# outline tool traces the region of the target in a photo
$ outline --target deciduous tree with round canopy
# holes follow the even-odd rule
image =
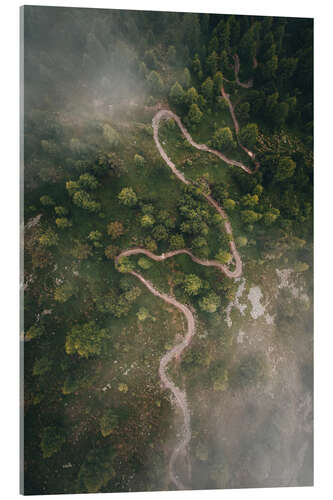
[[[227,150],[230,149],[235,146],[235,143],[231,129],[228,127],[224,127],[216,130],[213,136],[212,143],[215,148]]]
[[[262,218],[262,214],[257,213],[252,210],[243,210],[241,213],[241,217],[243,222],[247,224],[252,224],[256,222]]]
[[[70,227],[72,226],[72,222],[66,217],[59,217],[61,218],[56,218],[55,222],[56,222],[57,227],[61,229],[65,229]]]
[[[241,198],[241,202],[244,207],[253,208],[254,208],[258,205],[259,201],[259,196],[256,194],[250,195],[252,194],[248,193]]]
[[[158,241],[168,240],[168,232],[164,225],[160,224],[153,228],[152,233],[153,237]]]
[[[61,216],[66,216],[68,213],[68,209],[65,207],[61,206],[58,206],[54,207],[54,208],[56,215]]]
[[[119,248],[113,245],[110,245],[106,247],[104,252],[106,257],[109,259],[113,259],[117,256],[119,252]]]
[[[144,227],[150,227],[154,225],[155,221],[154,217],[152,215],[146,214],[141,217],[140,222],[143,228]]]
[[[234,209],[236,205],[236,202],[232,199],[228,198],[223,201],[223,205],[226,210],[230,211]]]
[[[96,190],[99,184],[97,178],[92,175],[88,173],[85,173],[80,175],[79,180],[78,182],[81,187],[90,190]]]
[[[148,269],[152,266],[152,262],[148,259],[144,257],[140,257],[138,261],[138,265],[143,269],[147,270]]]
[[[170,241],[170,248],[175,250],[184,248],[185,246],[185,244],[183,236],[180,234],[175,234],[171,236]]]
[[[55,204],[54,200],[48,195],[44,195],[40,197],[40,201],[43,206],[54,206]]]
[[[137,196],[133,189],[130,187],[126,187],[122,189],[118,195],[118,198],[123,205],[128,206],[134,206],[137,202],[138,201]]]
[[[232,257],[230,253],[226,251],[221,249],[215,256],[215,259],[222,263],[223,264],[227,264],[230,262],[231,258]]]
[[[240,236],[236,238],[236,242],[237,246],[242,247],[246,246],[248,242],[248,239],[244,236]]]
[[[113,221],[109,223],[107,227],[107,231],[108,235],[110,235],[112,239],[116,239],[123,235],[125,231],[124,227],[122,223],[118,221]]]
[[[197,295],[202,287],[202,282],[200,278],[194,274],[190,274],[185,277],[183,284],[184,289],[187,294],[192,295]]]
[[[199,304],[200,308],[205,312],[212,313],[216,312],[216,311],[220,305],[221,301],[219,296],[217,296],[215,292],[212,291],[206,296],[200,299]]]
[[[145,307],[141,307],[137,313],[138,314],[136,314],[139,321],[145,321],[150,316],[149,312]]]
[[[49,228],[45,230],[45,231],[39,238],[39,242],[41,246],[49,247],[54,246],[57,244],[59,239],[57,234],[50,228]]]

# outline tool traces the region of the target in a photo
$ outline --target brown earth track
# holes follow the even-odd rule
[[[174,297],[158,291],[152,284],[136,271],[129,272],[142,282],[153,295],[158,297],[175,307],[183,313],[187,322],[187,331],[184,339],[163,355],[160,361],[159,374],[163,386],[171,391],[175,401],[181,410],[184,418],[183,435],[180,442],[173,451],[169,463],[169,476],[171,480],[178,489],[186,489],[182,482],[175,472],[175,463],[179,455],[186,456],[186,450],[191,439],[191,427],[190,414],[185,391],[181,391],[166,374],[168,364],[175,358],[179,358],[181,354],[190,344],[195,332],[195,320],[194,315],[188,305],[181,304]],[[154,116],[152,122],[154,141],[161,156],[177,178],[187,185],[191,182],[176,167],[164,150],[159,140],[158,133],[161,120],[172,119],[176,122],[183,135],[194,148],[213,154],[228,164],[240,168],[250,175],[254,174],[260,166],[259,162],[255,161],[255,154],[242,145],[239,139],[239,125],[229,96],[222,86],[221,93],[226,100],[233,122],[238,143],[256,165],[253,171],[240,162],[230,159],[222,153],[203,144],[199,144],[195,142],[177,115],[168,109],[161,109]],[[242,261],[235,244],[232,234],[232,228],[226,213],[210,195],[202,193],[205,198],[217,211],[223,219],[225,231],[231,236],[229,245],[235,267],[232,271],[226,266],[215,260],[202,260],[195,256],[187,249],[176,250],[157,255],[146,249],[137,247],[123,251],[115,259],[116,266],[122,257],[139,254],[143,254],[156,261],[162,261],[177,255],[186,254],[190,256],[192,260],[200,265],[215,267],[228,277],[233,279],[242,275]],[[236,53],[234,57],[236,82],[241,86],[247,88],[252,87],[252,82],[242,83],[238,80],[239,66],[239,59]],[[191,472],[190,461],[188,459],[189,469],[189,481]]]

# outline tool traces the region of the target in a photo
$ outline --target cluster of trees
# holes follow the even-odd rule
[[[104,295],[95,297],[94,301],[98,312],[111,314],[117,318],[127,315],[130,310],[132,305],[141,294],[141,290],[138,286],[133,286],[132,282],[125,279],[120,281],[120,290],[114,289]],[[130,269],[127,268],[120,272],[126,272],[133,268],[133,263],[129,263]]]
[[[65,348],[67,354],[77,354],[80,356],[87,358],[91,356],[98,355],[101,353],[104,339],[106,338],[108,333],[105,328],[100,328],[96,322],[93,320],[83,324],[74,326],[73,326],[68,334],[67,333]]]
[[[66,188],[70,196],[71,196],[73,204],[79,207],[85,209],[90,212],[101,212],[101,204],[93,199],[90,192],[96,190],[98,186],[98,182],[96,178],[92,175],[88,173],[80,175],[79,179],[76,181],[71,180],[66,182]]]
[[[212,79],[209,75],[197,88],[193,86],[186,89],[177,80],[172,86],[169,93],[169,98],[170,104],[176,107],[177,111],[185,116],[185,121],[190,125],[194,126],[200,123],[204,113],[211,111],[213,107],[218,106],[224,110],[227,106],[227,105],[223,107],[223,99],[220,94],[223,81],[223,76],[221,71],[216,71]],[[184,69],[190,75],[188,68]],[[198,60],[197,54],[194,61]]]
[[[113,324],[119,325],[130,312],[142,291],[131,276],[119,274],[106,259],[114,259],[133,235],[130,224],[134,220],[139,233],[138,243],[156,253],[170,249],[189,248],[200,258],[215,258],[225,264],[230,261],[229,240],[223,229],[223,222],[204,200],[201,193],[210,193],[233,216],[237,211],[242,223],[236,242],[239,247],[252,246],[253,231],[259,234],[257,248],[280,255],[291,249],[297,256],[294,272],[307,273],[311,261],[312,215],[312,165],[308,153],[312,146],[312,20],[149,12],[93,11],[25,7],[25,83],[27,94],[25,125],[26,207],[36,216],[36,209],[42,213],[42,220],[25,240],[27,274],[34,272],[25,294],[26,352],[27,382],[25,390],[29,431],[26,435],[26,455],[29,493],[44,492],[45,470],[55,455],[65,449],[67,432],[57,422],[63,421],[63,398],[75,398],[79,389],[91,387],[93,378],[89,370],[112,342]],[[178,206],[162,210],[156,199],[143,201],[142,190],[119,178],[132,167],[144,172],[150,160],[147,150],[133,147],[115,121],[91,119],[74,127],[67,124],[53,109],[66,109],[82,91],[85,103],[103,102],[103,113],[110,100],[128,99],[128,95],[153,96],[146,104],[167,100],[190,126],[218,123],[211,136],[213,148],[233,151],[236,141],[227,104],[220,92],[222,83],[230,95],[240,124],[240,142],[255,152],[262,166],[256,176],[247,176],[233,168],[233,188],[201,178],[194,188],[184,188]],[[124,423],[119,412],[111,408],[98,416],[97,433],[89,429],[88,441],[92,444],[80,465],[78,485],[72,475],[69,488],[90,492],[119,488],[120,480],[112,481],[120,468],[112,442]],[[224,278],[207,284],[204,271],[198,276],[191,271],[182,276],[175,291],[187,302],[192,302],[210,326],[216,326],[222,318],[222,300],[232,299],[236,284]],[[230,373],[223,362],[211,362],[212,355],[202,348],[200,353],[187,352],[207,368],[210,387],[222,392],[230,385],[238,388],[257,383],[265,376],[265,360],[256,355],[243,359]],[[305,148],[259,151],[258,144],[275,129],[277,136],[283,127],[286,136],[297,134]],[[113,212],[103,221],[102,185],[109,174],[112,178],[108,188],[122,207],[122,215]],[[137,260],[121,259],[118,269],[125,273],[136,266],[145,272],[153,263],[141,255]],[[240,81],[254,78],[253,87],[242,91],[234,84],[234,53],[240,54]],[[282,331],[290,324],[291,312],[285,303],[276,317]],[[133,315],[147,327],[154,320],[147,308],[138,306]],[[130,398],[132,392],[124,381],[118,379],[115,387],[119,398]],[[226,473],[222,466],[211,472],[213,484],[224,484]],[[209,459],[202,446],[196,453],[201,462]],[[41,470],[35,455],[36,447],[45,459]],[[205,339],[211,351],[213,343]],[[37,431],[30,422],[38,422]],[[253,67],[255,55],[258,67]]]
[[[221,305],[221,298],[211,287],[209,283],[193,273],[189,274],[182,274],[175,280],[178,287],[177,293],[180,299],[186,302],[193,301],[196,306],[198,306],[201,311],[210,315],[217,312]]]

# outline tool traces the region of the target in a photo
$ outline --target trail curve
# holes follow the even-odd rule
[[[234,65],[235,77],[236,83],[240,86],[244,88],[251,88],[253,85],[253,79],[248,80],[250,81],[244,82],[240,82],[239,78],[240,64],[239,58],[238,54],[234,54],[233,58],[234,60]],[[257,66],[257,61],[255,55],[253,58],[253,67],[256,68]]]
[[[182,490],[186,489],[184,485],[175,472],[175,464],[177,459],[181,454],[185,456],[188,445],[191,439],[191,428],[190,413],[185,392],[175,385],[173,381],[169,379],[166,372],[168,364],[176,357],[180,356],[189,345],[195,333],[195,319],[190,307],[179,302],[173,297],[157,290],[152,284],[136,271],[128,271],[134,276],[155,296],[174,306],[184,314],[187,324],[187,331],[182,341],[176,345],[162,356],[159,367],[159,375],[163,386],[170,390],[176,402],[183,414],[184,420],[182,438],[180,442],[173,451],[169,461],[169,477],[176,487]],[[161,120],[173,119],[177,124],[183,135],[194,148],[213,154],[228,164],[240,168],[248,174],[253,175],[261,165],[255,159],[255,154],[240,143],[239,135],[239,126],[229,94],[221,86],[221,93],[228,105],[233,122],[237,139],[239,145],[255,164],[255,168],[252,170],[241,162],[231,159],[222,153],[204,144],[199,144],[195,142],[177,115],[168,109],[160,109],[154,116],[152,120],[153,136],[155,144],[162,158],[178,179],[187,185],[192,184],[182,172],[178,170],[161,145],[158,133]],[[194,255],[187,248],[171,251],[158,255],[146,249],[138,247],[122,251],[115,259],[116,267],[121,258],[139,254],[143,254],[155,261],[162,261],[180,254],[187,254],[192,260],[200,265],[215,267],[229,278],[236,278],[242,275],[242,261],[235,244],[232,234],[232,228],[227,215],[223,209],[210,195],[202,193],[210,205],[214,207],[221,216],[224,224],[225,231],[230,236],[229,246],[232,257],[230,264],[234,264],[233,271],[226,265],[214,260],[203,260]],[[238,79],[239,65],[239,58],[234,56],[236,82],[248,89],[252,84],[241,84]],[[190,460],[188,460],[188,468],[189,481],[191,472]]]

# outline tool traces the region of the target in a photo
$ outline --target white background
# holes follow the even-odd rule
[[[333,498],[332,428],[333,424],[332,403],[333,327],[331,321],[333,305],[331,261],[332,257],[332,172],[331,143],[333,146],[332,107],[332,39],[333,21],[329,1],[288,0],[268,1],[251,0],[222,2],[217,0],[161,0],[83,1],[60,1],[46,2],[41,0],[35,4],[45,5],[179,11],[306,17],[315,17],[315,276],[315,488],[293,488],[238,490],[222,490],[202,492],[148,493],[130,494],[130,499],[197,499],[202,498],[236,500],[251,499],[324,499]],[[0,496],[6,500],[19,497],[19,272],[19,11],[20,1],[8,0],[1,7],[0,47],[1,51],[0,106],[1,142],[0,156],[1,176],[0,198],[1,204],[0,248],[1,308],[1,390],[0,394],[1,412],[1,467]],[[69,495],[76,499],[95,499],[98,495]],[[106,496],[111,499],[126,498],[118,493]]]

